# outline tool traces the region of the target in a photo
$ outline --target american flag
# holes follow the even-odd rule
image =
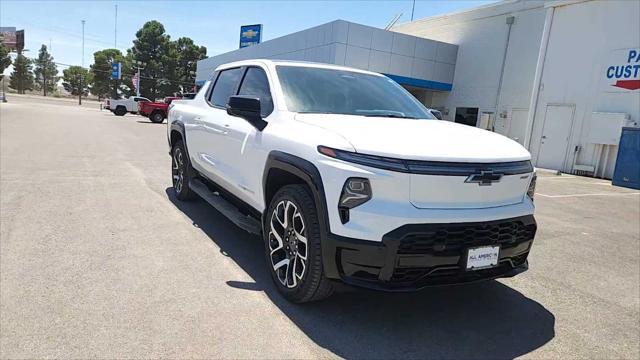
[[[133,85],[136,91],[138,91],[139,85],[139,80],[138,73],[135,73],[132,78]]]

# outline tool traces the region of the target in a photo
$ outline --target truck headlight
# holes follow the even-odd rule
[[[349,221],[349,210],[363,204],[371,199],[372,193],[369,179],[352,177],[347,179],[343,187],[339,201],[339,205],[338,205],[340,217],[343,224]]]
[[[536,186],[537,174],[534,172],[527,191],[527,195],[533,202]]]

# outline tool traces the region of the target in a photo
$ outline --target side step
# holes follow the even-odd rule
[[[230,220],[237,226],[246,231],[253,234],[260,235],[261,231],[261,226],[260,222],[252,217],[242,214],[238,209],[238,208],[225,199],[216,192],[212,192],[205,183],[198,179],[192,179],[189,183],[190,188],[203,199]]]

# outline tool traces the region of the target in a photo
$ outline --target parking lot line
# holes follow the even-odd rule
[[[602,196],[621,196],[640,195],[640,192],[630,192],[628,193],[598,193],[576,194],[554,195],[549,195],[540,193],[536,193],[536,195],[552,198],[556,198],[577,197]]]

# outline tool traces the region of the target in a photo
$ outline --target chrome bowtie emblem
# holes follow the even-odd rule
[[[476,174],[472,174],[465,179],[465,183],[477,183],[481,186],[490,186],[494,182],[499,182],[503,174],[495,173],[491,170],[487,170],[485,171],[481,171]]]

